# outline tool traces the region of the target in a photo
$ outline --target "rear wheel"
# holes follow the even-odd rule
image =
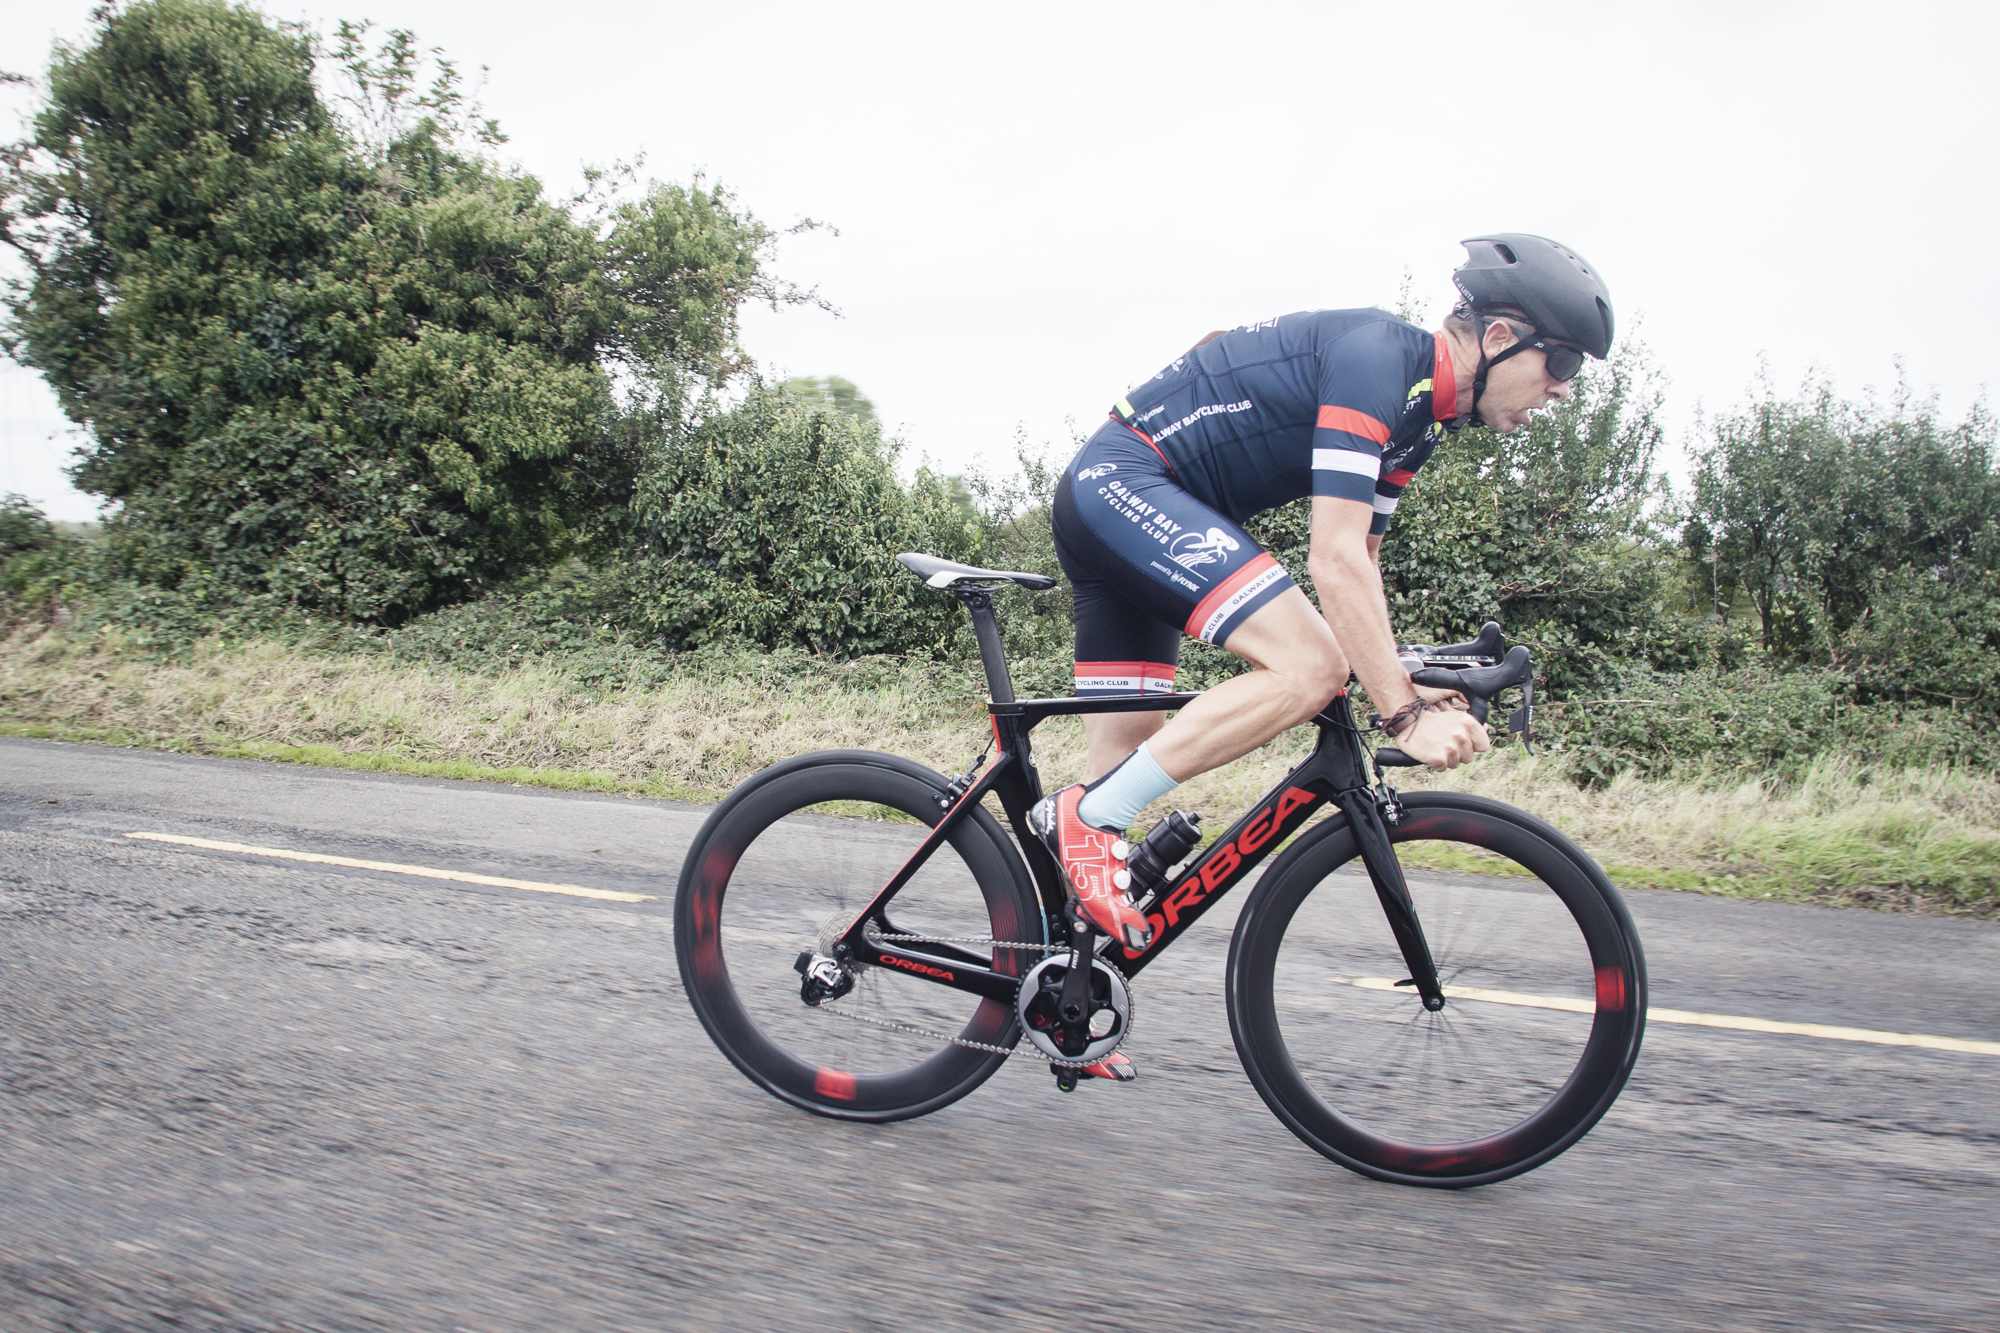
[[[676,947],[683,983],[697,1015],[722,1052],[755,1083],[797,1107],[839,1118],[878,1121],[918,1116],[965,1096],[998,1069],[1021,1034],[1012,1007],[886,968],[860,968],[851,991],[819,1008],[805,1004],[795,963],[802,951],[824,951],[900,868],[943,814],[944,777],[908,760],[858,750],[811,754],[774,766],[739,787],[704,823],[684,863],[675,905]],[[1045,934],[1039,903],[1019,855],[987,811],[974,808],[887,907],[898,933],[1040,944]],[[1040,950],[956,944],[995,970],[1018,977],[1042,957]]]
[[[1405,796],[1406,815],[1389,833],[1404,863],[1442,867],[1441,872],[1412,871],[1411,892],[1445,987],[1445,1008],[1428,1012],[1412,987],[1397,984],[1409,975],[1343,818],[1309,831],[1267,872],[1247,902],[1232,943],[1227,984],[1232,1033],[1249,1077],[1272,1110],[1310,1146],[1354,1171],[1397,1183],[1458,1187],[1490,1183],[1529,1170],[1569,1148],[1608,1110],[1634,1066],[1643,1032],[1646,998],[1644,964],[1635,928],[1615,888],[1586,854],[1553,828],[1509,806],[1452,792]]]

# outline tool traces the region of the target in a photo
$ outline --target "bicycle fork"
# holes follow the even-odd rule
[[[1346,814],[1365,867],[1410,973],[1398,986],[1414,986],[1426,1009],[1434,1012],[1444,1007],[1445,999],[1435,963],[1379,809],[1375,793],[1367,788],[1353,788],[1341,791],[1335,800]]]

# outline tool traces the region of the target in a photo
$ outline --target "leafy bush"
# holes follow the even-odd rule
[[[1585,787],[1604,787],[1628,771],[1640,776],[1721,779],[1800,779],[1824,754],[1839,753],[1856,762],[1891,767],[1929,766],[1988,771],[2000,766],[2000,748],[1989,728],[1963,710],[1893,702],[1859,703],[1855,683],[1834,673],[1765,667],[1630,678],[1610,696],[1561,699],[1537,708],[1541,744],[1560,758],[1574,781]]]
[[[883,652],[939,652],[958,642],[965,614],[955,600],[928,590],[893,561],[898,552],[916,550],[964,561],[979,556],[978,535],[938,475],[921,468],[907,488],[895,478],[894,453],[873,421],[758,383],[734,410],[682,417],[667,409],[641,464],[632,507],[637,544],[625,567],[631,617],[671,647],[692,647],[735,639],[767,647],[793,643],[836,658]]]
[[[56,531],[41,510],[20,494],[0,495],[0,562],[5,562],[16,554],[44,550],[56,542]]]

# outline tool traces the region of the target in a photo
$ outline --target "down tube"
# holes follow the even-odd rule
[[[1135,954],[1120,944],[1112,944],[1105,954],[1129,976],[1142,969],[1213,906],[1226,893],[1331,799],[1330,785],[1322,778],[1295,773],[1295,777],[1276,789],[1213,844],[1198,862],[1169,883],[1146,909],[1155,936],[1145,951]]]

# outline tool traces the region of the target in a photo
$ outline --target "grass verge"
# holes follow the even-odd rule
[[[550,656],[486,674],[398,662],[384,655],[309,650],[269,641],[207,641],[165,660],[133,651],[113,634],[79,635],[28,624],[0,638],[0,733],[428,776],[710,802],[765,765],[811,749],[858,748],[903,753],[946,773],[959,771],[986,741],[983,709],[919,670],[903,676],[872,662],[797,670],[763,657],[694,658],[649,680],[605,683]],[[1621,884],[1988,916],[2000,915],[2000,781],[1956,770],[1869,770],[1837,758],[1822,759],[1795,781],[1621,779],[1605,791],[1582,792],[1549,765],[1509,747],[1451,774],[1406,777],[1408,787],[1442,787],[1490,796],[1538,814],[1582,843]],[[1208,813],[1218,830],[1297,761],[1306,737],[1295,731],[1252,756],[1177,789],[1171,803]],[[1084,758],[1080,724],[1060,718],[1037,731],[1037,761],[1049,783],[1077,774]],[[1487,869],[1475,857],[1446,848],[1430,857],[1437,869]]]

